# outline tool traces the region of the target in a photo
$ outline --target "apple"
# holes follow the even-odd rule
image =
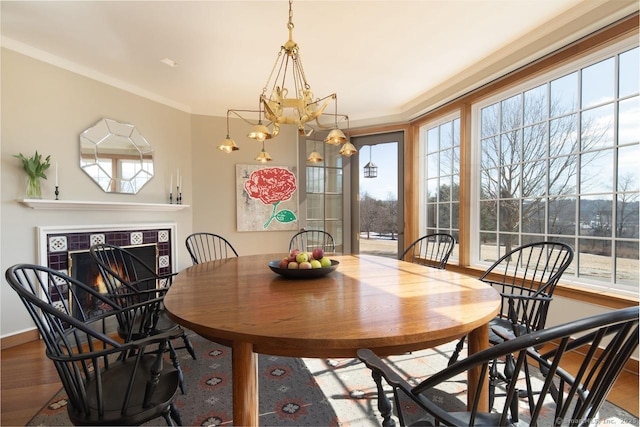
[[[299,264],[299,269],[312,269],[312,264],[308,261],[304,261],[300,263]]]
[[[296,261],[296,257],[300,252],[300,250],[298,249],[292,249],[289,254],[288,260],[291,261]]]
[[[309,261],[309,257],[307,253],[305,252],[299,252],[296,256],[296,261],[299,263],[307,262]]]
[[[320,259],[320,263],[322,267],[328,267],[332,265],[331,260],[327,257],[323,257]]]
[[[284,258],[280,261],[279,266],[279,268],[285,269],[288,266],[289,260],[288,258]]]
[[[311,266],[314,269],[319,268],[323,267],[322,266],[319,260],[315,259],[310,262]]]
[[[297,269],[299,268],[299,264],[295,261],[292,261],[288,263],[287,268],[290,269]]]
[[[313,259],[318,260],[322,259],[324,256],[324,252],[322,248],[317,248],[312,251],[312,255]]]

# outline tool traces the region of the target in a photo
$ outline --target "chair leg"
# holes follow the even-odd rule
[[[182,423],[180,414],[175,403],[171,403],[170,408],[170,412],[171,418],[173,418],[178,426],[182,426],[183,424]]]
[[[372,376],[376,385],[378,393],[378,409],[381,414],[383,418],[382,427],[395,427],[395,422],[391,416],[392,410],[392,406],[390,401],[386,395],[383,388],[382,382],[382,378],[381,374],[375,371],[372,371]]]
[[[177,354],[173,345],[169,340],[169,354],[173,365],[177,371],[179,376],[179,384],[181,391],[183,395],[185,394],[184,379],[182,370],[180,364],[179,365]]]
[[[195,352],[191,343],[185,332],[184,331],[182,337],[185,347],[191,356],[193,360],[197,360]]]
[[[493,408],[494,403],[496,394],[496,389],[498,380],[497,369],[497,362],[495,359],[491,364],[489,370],[489,411]]]
[[[176,424],[173,421],[170,415],[170,410],[168,409],[165,411],[164,411],[162,415],[165,420],[165,421],[168,426],[175,427]]]
[[[465,342],[466,336],[463,336],[459,341],[456,346],[454,351],[449,360],[448,365],[449,366],[456,362],[463,347]]]

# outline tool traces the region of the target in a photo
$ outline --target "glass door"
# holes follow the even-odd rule
[[[358,148],[357,159],[352,158],[351,183],[354,190],[351,197],[352,203],[352,252],[397,258],[404,247],[404,184],[403,176],[404,140],[403,132],[390,133],[350,138],[352,143]]]

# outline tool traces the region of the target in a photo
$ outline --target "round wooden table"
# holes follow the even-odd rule
[[[325,277],[310,279],[292,279],[280,277],[269,269],[268,262],[282,258],[283,254],[238,257],[196,265],[183,270],[176,276],[164,302],[168,315],[178,323],[206,338],[232,347],[233,401],[234,425],[253,426],[258,424],[257,353],[296,357],[356,357],[357,349],[368,348],[382,356],[430,348],[468,335],[469,354],[488,347],[488,323],[498,312],[501,297],[494,289],[473,277],[387,258],[365,255],[342,255],[329,257],[340,262],[338,269]],[[476,390],[469,390],[469,396],[473,396]],[[477,383],[470,378],[469,384]]]

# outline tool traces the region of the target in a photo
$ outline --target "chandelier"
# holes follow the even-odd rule
[[[257,110],[243,110],[231,109],[227,110],[226,124],[227,136],[217,148],[227,154],[240,149],[230,136],[229,117],[233,114],[252,126],[247,136],[262,144],[262,149],[256,158],[257,161],[264,163],[272,160],[264,145],[265,141],[276,137],[279,133],[281,125],[296,125],[299,135],[308,137],[314,132],[331,129],[323,142],[333,145],[341,145],[340,155],[349,156],[357,152],[356,148],[349,142],[348,138],[339,127],[339,123],[346,121],[349,134],[349,119],[347,115],[338,114],[337,95],[333,93],[322,98],[315,98],[310,86],[307,81],[301,61],[299,47],[293,39],[293,23],[292,0],[289,0],[289,17],[287,25],[289,37],[286,43],[281,47],[268,79],[260,95]],[[247,119],[241,113],[257,114],[257,119]],[[322,123],[321,118],[332,115],[332,122]],[[325,112],[330,103],[334,105],[333,114]]]

